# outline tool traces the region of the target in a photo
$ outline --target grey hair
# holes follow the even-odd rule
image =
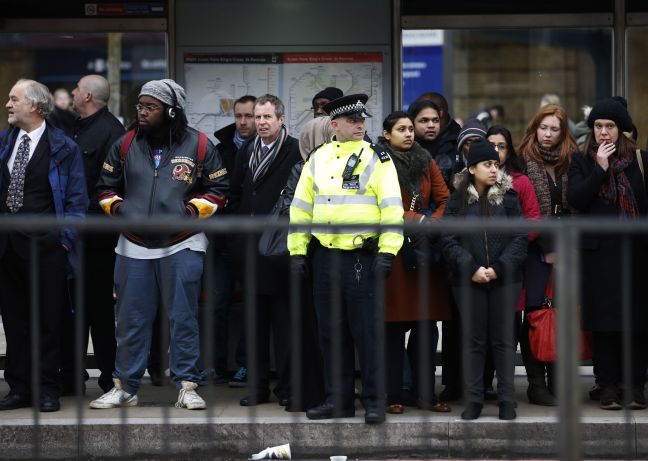
[[[264,95],[257,98],[255,103],[255,107],[259,105],[263,105],[269,102],[274,106],[275,110],[275,114],[277,118],[282,117],[285,113],[285,108],[283,103],[277,96],[269,94]]]
[[[53,110],[54,104],[53,97],[49,89],[41,83],[30,79],[19,79],[15,84],[25,84],[25,99],[36,106],[36,110],[39,115],[44,118]]]
[[[110,83],[102,76],[92,74],[94,75],[88,75],[83,78],[83,86],[92,94],[93,98],[98,106],[104,106],[107,104],[110,97]]]

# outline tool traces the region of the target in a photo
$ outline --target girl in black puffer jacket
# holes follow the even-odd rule
[[[453,274],[453,291],[458,303],[461,316],[463,334],[463,357],[465,392],[468,404],[462,415],[462,419],[476,419],[481,413],[484,397],[483,372],[488,343],[493,353],[498,383],[499,419],[512,419],[516,417],[513,385],[515,349],[514,330],[515,305],[521,290],[521,267],[527,255],[527,235],[523,233],[496,231],[478,231],[469,235],[445,234],[442,240],[443,254]],[[450,217],[467,216],[477,218],[492,217],[501,218],[522,216],[517,194],[512,188],[512,179],[499,169],[499,156],[486,140],[477,140],[471,146],[467,160],[467,168],[455,177],[455,190],[446,205],[445,215]]]

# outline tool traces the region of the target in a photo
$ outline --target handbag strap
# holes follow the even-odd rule
[[[553,268],[548,279],[545,291],[545,297],[544,302],[545,306],[549,307],[553,307],[553,298],[554,276],[554,271]]]

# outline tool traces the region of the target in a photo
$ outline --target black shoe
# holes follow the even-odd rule
[[[492,386],[489,386],[485,388],[484,395],[484,399],[487,401],[493,401],[497,400],[497,394]]]
[[[481,414],[483,406],[481,403],[469,402],[464,410],[461,415],[462,420],[474,420],[478,418]]]
[[[306,415],[308,419],[317,420],[336,418],[340,418],[355,417],[355,408],[338,409],[331,403],[326,402],[307,410]]]
[[[599,385],[595,383],[589,391],[589,399],[592,401],[600,401],[601,393],[601,389]]]
[[[7,396],[0,400],[0,411],[29,407],[31,406],[31,400],[29,397],[18,394],[9,393]]]
[[[289,398],[280,398],[279,401],[279,405],[283,407],[288,407],[289,403]]]
[[[370,424],[379,424],[385,421],[385,409],[380,410],[377,408],[370,408],[372,407],[366,409],[365,416],[365,423]]]
[[[515,409],[516,405],[515,402],[509,401],[503,401],[499,403],[499,420],[512,420],[516,418],[516,413]]]
[[[533,384],[529,384],[527,391],[527,396],[531,404],[543,406],[556,406],[557,402],[556,398],[550,391],[546,386],[544,386]]]
[[[249,395],[242,398],[239,402],[240,406],[246,406],[244,407],[253,406],[269,402],[269,392],[264,394]]]
[[[60,410],[60,404],[59,399],[50,396],[46,394],[42,394],[39,400],[39,408],[40,412],[55,412]]]
[[[619,394],[618,389],[614,387],[605,387],[607,388],[602,388],[601,393],[600,404],[600,408],[606,410],[622,410],[621,400]]]
[[[443,390],[439,395],[439,400],[445,402],[450,402],[460,400],[462,397],[463,392],[462,392],[461,388],[456,387],[446,386]]]
[[[632,391],[631,399],[630,403],[627,404],[627,408],[633,410],[642,410],[647,408],[647,404],[643,388],[643,386],[640,388],[635,386]]]

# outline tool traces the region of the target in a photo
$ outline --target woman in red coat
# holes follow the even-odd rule
[[[406,332],[411,330],[409,341],[408,352],[412,369],[413,390],[418,398],[418,406],[439,412],[450,412],[448,405],[437,401],[434,390],[434,362],[438,339],[437,321],[450,319],[449,293],[444,270],[439,264],[423,269],[427,272],[424,286],[419,285],[420,272],[406,269],[401,251],[396,257],[391,275],[386,282],[386,310],[385,315],[386,327],[387,413],[403,413],[402,379]],[[413,123],[406,113],[398,111],[388,115],[383,124],[383,136],[377,142],[389,152],[397,170],[405,212],[405,221],[431,223],[443,215],[449,193],[440,170],[428,152],[415,142]],[[430,233],[421,231],[409,236],[417,243],[429,242],[434,253],[434,246],[430,239]]]

